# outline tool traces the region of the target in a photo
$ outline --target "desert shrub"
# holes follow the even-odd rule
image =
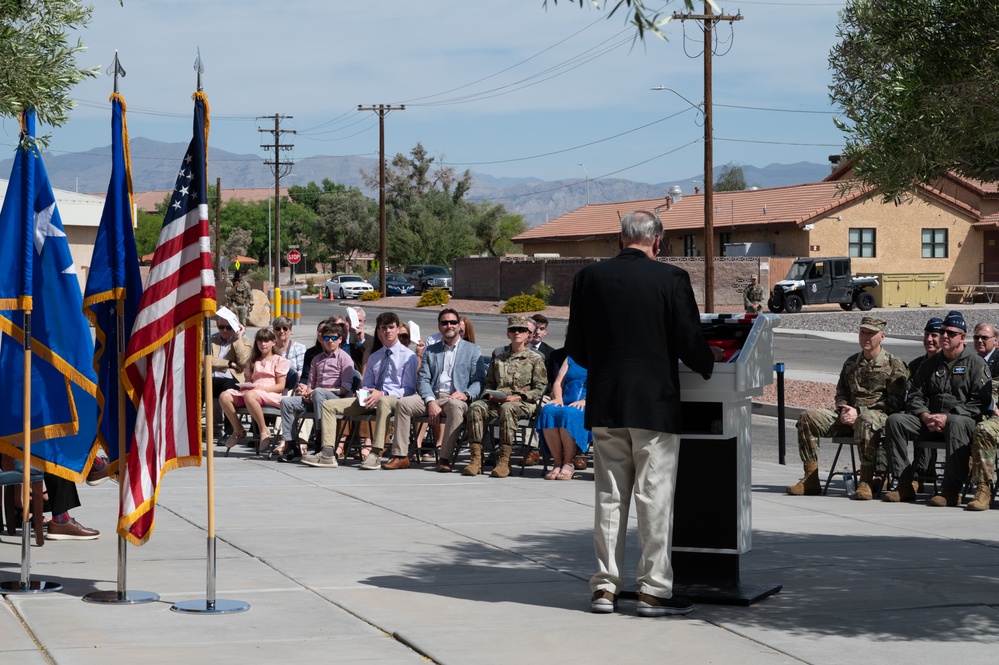
[[[545,305],[549,305],[552,294],[554,295],[554,288],[542,280],[532,286],[532,295],[537,298],[543,301]]]
[[[382,297],[379,291],[371,290],[373,291],[364,292],[360,297],[360,301],[373,301],[378,300]]]
[[[534,295],[528,295],[523,293],[507,300],[501,312],[506,314],[543,311],[546,307],[545,302],[540,298]]]
[[[420,307],[437,306],[447,304],[450,299],[450,293],[445,289],[437,288],[439,289],[431,289],[423,292],[416,306]]]
[[[315,295],[320,291],[315,282],[315,279],[310,277],[306,279],[306,286],[305,293],[308,295]]]

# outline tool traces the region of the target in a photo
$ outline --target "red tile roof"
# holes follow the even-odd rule
[[[764,189],[714,193],[714,223],[716,228],[790,224],[801,226],[819,217],[825,216],[863,196],[863,191],[857,190],[840,195],[840,182],[823,182]],[[666,233],[704,229],[704,194],[686,195],[667,210],[665,198],[587,205],[527,231],[515,237],[514,242],[555,238],[577,240],[595,236],[614,235],[620,232],[619,218],[634,210],[643,209],[652,211],[657,207]]]

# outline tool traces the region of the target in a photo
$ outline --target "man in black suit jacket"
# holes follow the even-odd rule
[[[655,214],[638,210],[623,217],[619,245],[623,249],[615,258],[594,263],[580,270],[574,278],[566,343],[567,354],[588,370],[585,424],[594,434],[595,518],[594,539],[599,571],[591,578],[591,612],[613,613],[621,587],[629,506],[634,491],[642,553],[636,578],[640,586],[638,614],[645,617],[687,613],[693,608],[689,600],[672,597],[672,570],[670,559],[674,492],[681,426],[678,360],[708,379],[721,352],[709,346],[701,334],[699,314],[687,272],[657,260],[663,226]]]
[[[992,377],[996,377],[999,370],[999,351],[997,351],[997,334],[994,326],[988,323],[983,322],[976,325],[973,336],[974,348],[977,354],[984,359],[989,367]]]

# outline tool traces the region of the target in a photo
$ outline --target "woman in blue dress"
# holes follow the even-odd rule
[[[571,480],[574,473],[573,460],[579,450],[582,454],[588,451],[592,438],[591,432],[584,427],[584,415],[587,371],[567,356],[552,384],[552,401],[543,406],[537,421],[537,430],[542,433],[544,442],[553,460],[552,470],[543,477],[550,480]]]

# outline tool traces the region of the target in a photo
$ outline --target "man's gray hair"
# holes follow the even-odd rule
[[[663,231],[662,223],[655,213],[643,210],[636,210],[624,216],[621,221],[622,230],[621,235],[625,245],[636,244],[651,245],[655,239],[661,236]]]

